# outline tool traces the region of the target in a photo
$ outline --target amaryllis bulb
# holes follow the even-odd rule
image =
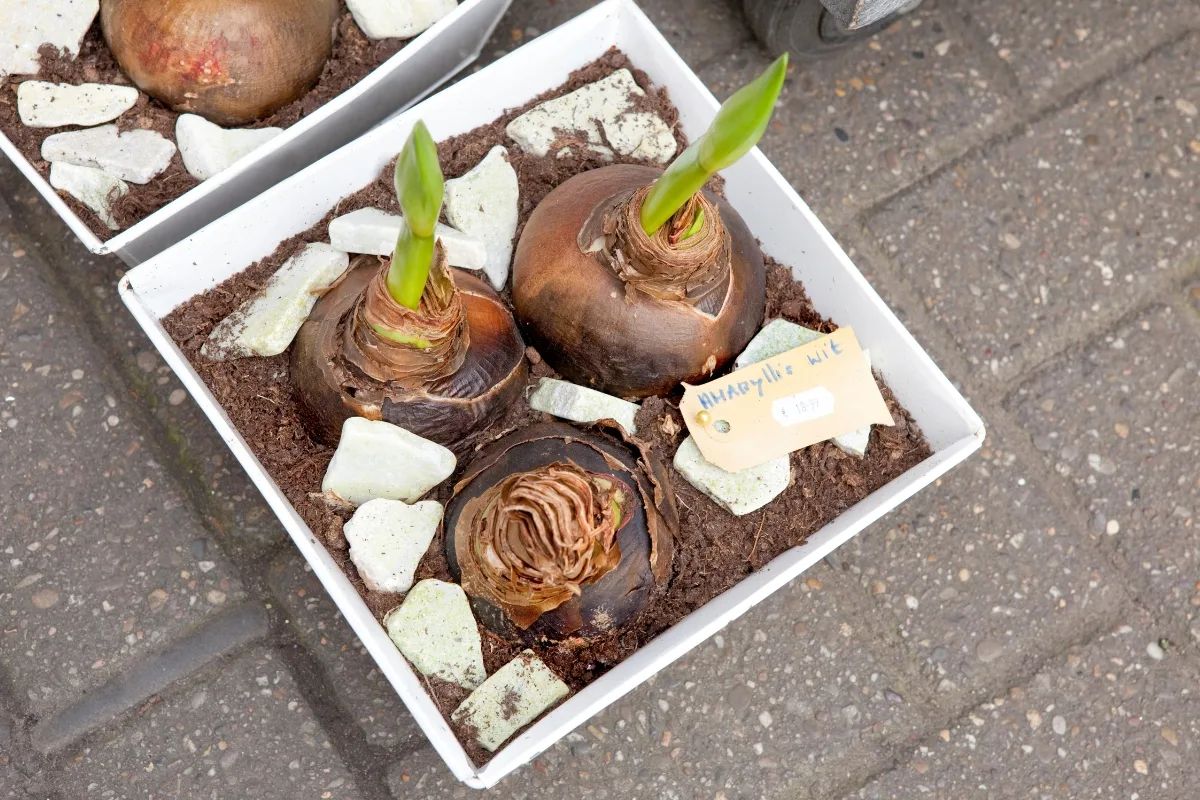
[[[196,113],[220,125],[242,125],[258,119],[303,96],[317,81],[332,51],[333,31],[339,12],[338,0],[102,0],[99,16],[105,40],[121,67],[137,87],[179,112]]]
[[[627,627],[648,603],[654,588],[669,579],[677,523],[674,502],[660,464],[622,442],[601,433],[552,423],[531,426],[509,435],[483,449],[468,468],[447,508],[447,557],[482,622],[503,637],[527,641],[593,638]]]
[[[667,224],[650,237],[641,227],[637,209],[661,171],[645,166],[617,165],[577,174],[552,191],[535,209],[522,234],[514,256],[512,292],[514,311],[525,335],[546,361],[567,379],[620,397],[637,398],[668,393],[681,382],[700,383],[733,360],[746,346],[761,324],[765,310],[765,267],[757,242],[737,212],[724,199],[706,193],[697,195],[690,225],[680,231]]]
[[[528,375],[524,343],[507,308],[491,287],[470,273],[449,269],[440,244],[418,310],[409,309],[393,301],[386,287],[387,264],[372,255],[354,258],[345,277],[322,296],[295,338],[291,350],[291,376],[303,422],[314,440],[336,446],[344,420],[352,416],[388,421],[464,454],[469,451],[484,429],[496,422],[519,397]]]

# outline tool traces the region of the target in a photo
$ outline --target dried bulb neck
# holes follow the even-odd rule
[[[646,234],[640,222],[640,210],[651,186],[620,194],[599,206],[581,232],[581,247],[600,256],[625,283],[627,296],[636,291],[660,300],[696,305],[729,278],[730,264],[731,241],[716,203],[702,192],[698,192],[653,235]]]
[[[444,250],[439,242],[435,250],[434,259],[418,308],[410,309],[395,301],[387,287],[388,264],[384,264],[369,284],[347,323],[343,335],[343,359],[363,374],[377,381],[409,389],[417,388],[455,373],[463,364],[470,344],[468,324],[461,297],[448,266]]]

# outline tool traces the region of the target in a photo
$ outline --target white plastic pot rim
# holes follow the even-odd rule
[[[725,173],[727,198],[746,220],[767,253],[790,265],[821,312],[853,327],[897,397],[922,428],[933,452],[930,458],[855,505],[810,537],[806,544],[785,553],[682,620],[508,742],[481,768],[472,764],[423,686],[336,564],[276,486],[160,322],[171,310],[271,253],[279,243],[319,222],[342,198],[368,185],[394,156],[417,119],[424,120],[437,140],[469,131],[565,81],[569,74],[617,46],[657,84],[668,88],[686,133],[693,138],[705,130],[719,104],[631,0],[608,0],[385,123],[127,274],[121,285],[122,296],[159,351],[213,423],[266,498],[338,606],[456,777],[474,787],[488,788],[698,644],[954,466],[981,445],[985,433],[980,419],[878,296],[795,192],[757,149]]]

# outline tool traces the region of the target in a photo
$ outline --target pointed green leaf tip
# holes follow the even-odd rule
[[[399,203],[410,228],[416,236],[424,238],[433,237],[443,201],[444,180],[438,160],[437,147],[423,121],[417,121],[409,138],[402,150],[397,161],[395,173],[395,186]]]
[[[787,74],[788,56],[785,52],[753,81],[737,91],[722,105],[706,132],[677,157],[655,183],[643,204],[640,215],[643,231],[652,236],[717,172],[734,164],[755,146],[767,128]]]
[[[434,237],[443,202],[444,181],[438,160],[436,145],[423,121],[418,121],[398,157],[395,172],[395,187],[406,224],[401,229],[386,280],[389,293],[396,302],[414,310],[419,307],[435,251]]]

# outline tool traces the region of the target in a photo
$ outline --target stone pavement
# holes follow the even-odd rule
[[[1195,798],[1200,772],[1200,419],[1200,6],[1195,0],[927,0],[918,11],[868,42],[818,64],[795,66],[763,147],[984,418],[990,434],[982,452],[489,792],[500,798],[596,798]],[[412,798],[469,796],[442,765],[224,446],[131,320],[114,291],[121,264],[86,253],[10,164],[0,165],[0,676],[0,798]],[[767,64],[732,0],[649,1],[645,10],[720,98]],[[593,4],[592,0],[517,0],[484,53],[484,64]]]

